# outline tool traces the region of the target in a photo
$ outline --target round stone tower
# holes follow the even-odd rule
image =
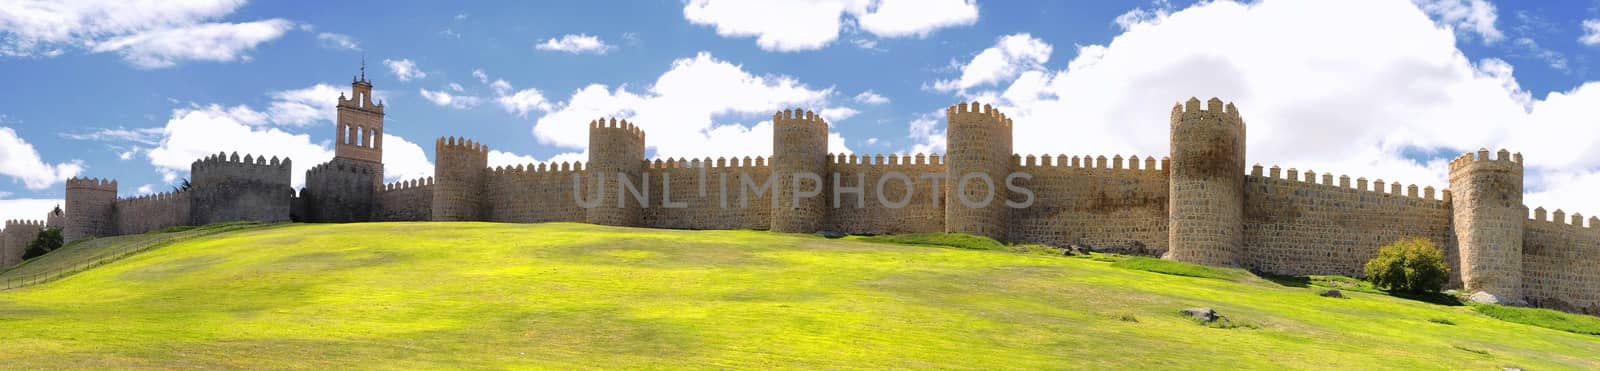
[[[825,181],[828,177],[828,125],[824,119],[813,112],[795,109],[776,112],[773,117],[773,146],[772,165],[773,173],[777,180],[772,191],[778,207],[772,211],[770,229],[774,231],[810,233],[820,229],[827,212],[827,200],[828,192]],[[810,195],[795,202],[795,196],[797,188],[801,196]]]
[[[1521,153],[1514,155],[1503,149],[1492,160],[1488,149],[1481,149],[1475,153],[1466,153],[1449,163],[1450,197],[1453,213],[1453,224],[1459,256],[1459,278],[1467,292],[1493,295],[1495,301],[1512,304],[1522,303],[1522,263],[1523,227],[1528,215],[1522,200],[1523,192],[1523,169]]]
[[[1238,266],[1243,256],[1243,213],[1245,166],[1245,125],[1235,107],[1216,98],[1209,99],[1203,111],[1201,100],[1192,98],[1183,104],[1174,106],[1171,113],[1170,144],[1171,162],[1169,170],[1169,250],[1166,258],[1186,262],[1217,266]]]
[[[433,194],[432,221],[470,221],[483,220],[486,207],[484,199],[488,146],[463,138],[447,137],[436,140],[435,188]]]
[[[584,196],[589,197],[600,197],[598,206],[586,210],[586,222],[594,224],[621,226],[637,226],[643,206],[632,191],[637,191],[647,197],[649,190],[643,175],[645,147],[645,136],[643,131],[625,120],[611,119],[592,120],[589,127],[589,158],[588,163],[589,177],[584,184]]]
[[[70,242],[86,238],[111,236],[116,234],[116,226],[114,222],[114,209],[117,198],[118,187],[116,180],[87,178],[73,178],[66,181],[65,201],[66,205],[66,219],[63,231],[63,242]]]
[[[980,235],[1005,241],[1008,235],[1007,222],[1009,211],[1004,204],[1009,195],[1003,183],[1014,165],[1012,158],[1012,120],[990,106],[974,102],[958,104],[947,108],[947,146],[945,159],[947,176],[944,181],[945,199],[945,231]]]

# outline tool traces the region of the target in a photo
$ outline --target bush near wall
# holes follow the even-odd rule
[[[1364,268],[1365,278],[1376,287],[1387,290],[1410,293],[1432,293],[1439,292],[1447,281],[1450,270],[1443,257],[1442,251],[1430,240],[1423,238],[1409,238],[1381,247],[1376,256],[1365,263]]]

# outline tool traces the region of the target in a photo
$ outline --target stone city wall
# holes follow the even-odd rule
[[[431,219],[431,209],[433,194],[434,181],[432,177],[410,180],[386,184],[376,193],[371,219],[375,221],[426,221]]]
[[[585,212],[573,198],[573,174],[589,179],[581,163],[562,163],[556,164],[520,165],[514,168],[499,167],[486,171],[484,196],[486,208],[484,220],[502,222],[581,222],[585,220]]]
[[[37,238],[38,234],[44,227],[44,220],[10,220],[5,222],[3,232],[0,232],[0,269],[7,268],[20,263],[28,245]]]
[[[1377,181],[1369,185],[1366,178],[1360,178],[1352,185],[1349,176],[1340,176],[1337,184],[1332,174],[1320,174],[1310,171],[1301,174],[1295,169],[1289,169],[1286,176],[1275,165],[1264,176],[1258,164],[1245,181],[1244,235],[1247,254],[1243,265],[1250,269],[1283,275],[1335,274],[1360,277],[1365,262],[1375,255],[1380,247],[1404,238],[1426,237],[1441,249],[1452,266],[1452,272],[1458,271],[1448,191],[1437,198],[1433,187],[1423,188],[1420,194],[1417,186]]]
[[[863,234],[917,233],[944,231],[946,202],[944,192],[947,173],[941,156],[913,155],[839,155],[830,156],[827,174],[822,174],[827,194],[821,195],[826,212],[821,229],[840,233]],[[923,177],[932,174],[938,178]],[[791,203],[788,199],[780,203]]]
[[[116,202],[115,223],[120,234],[137,234],[169,227],[191,225],[191,193],[186,191],[153,194],[130,198],[120,199]]]
[[[192,225],[202,225],[220,222],[241,221],[281,222],[290,220],[291,200],[295,194],[290,184],[292,163],[286,159],[258,157],[247,154],[241,158],[238,153],[227,156],[218,154],[194,162],[191,167],[192,180],[190,194]]]
[[[651,206],[640,211],[640,226],[659,228],[698,229],[769,229],[772,213],[770,203],[775,197],[775,189],[770,188],[759,194],[755,190],[774,173],[766,158],[747,158],[730,159],[678,159],[656,160],[648,163],[642,174],[650,178],[649,199]],[[600,207],[616,207],[616,185],[608,185],[606,197]],[[666,200],[683,207],[663,207]],[[746,177],[754,187],[744,187]],[[743,196],[745,207],[741,207],[741,192]],[[778,187],[775,180],[769,187]]]
[[[1032,175],[1032,179],[1019,179],[1016,184],[1033,192],[1035,197],[1030,207],[1011,210],[1010,239],[1019,242],[1039,243],[1057,246],[1077,245],[1089,247],[1097,251],[1159,256],[1167,250],[1168,182],[1165,159],[1160,168],[1153,157],[1139,158],[1135,156],[1125,159],[1119,155],[1109,159],[1104,156],[1058,156],[1053,159],[1047,155],[1040,161],[1031,155],[1014,170]],[[1012,200],[1022,202],[1023,198],[1013,193]]]
[[[1569,218],[1560,209],[1555,212],[1552,219],[1547,219],[1544,208],[1537,208],[1532,219],[1526,221],[1523,237],[1522,276],[1523,292],[1531,305],[1568,311],[1600,315],[1600,262],[1600,219],[1590,218],[1587,227],[1583,223],[1583,216],[1575,214]]]

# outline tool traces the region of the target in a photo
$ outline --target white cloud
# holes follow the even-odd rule
[[[539,162],[535,157],[496,150],[491,150],[488,155],[488,167],[511,166],[531,164]]]
[[[271,120],[274,124],[293,126],[304,126],[321,121],[331,123],[337,113],[337,99],[344,91],[326,83],[320,83],[306,88],[278,91],[270,94],[273,99],[268,109]],[[375,97],[380,96],[375,92]]]
[[[481,69],[474,69],[471,74],[482,83],[486,84],[489,82],[488,77],[484,70],[480,68]]]
[[[224,62],[250,59],[245,53],[262,43],[276,39],[295,26],[283,18],[242,23],[210,23],[138,33],[114,38],[101,42],[96,42],[91,49],[96,52],[117,52],[126,61],[138,67],[149,69],[171,67],[182,61],[190,60]]]
[[[382,62],[390,69],[391,73],[395,75],[398,80],[403,82],[415,79],[425,78],[428,75],[423,71],[412,61],[408,59],[402,59],[396,60],[390,59],[386,59]]]
[[[498,79],[489,84],[491,89],[495,91],[497,95],[502,96],[506,95],[512,88],[512,87],[509,83],[502,79]]]
[[[146,195],[151,194],[155,192],[153,184],[145,184],[136,188],[135,195]]]
[[[531,111],[548,112],[553,108],[539,90],[531,88],[521,90],[512,95],[504,95],[511,89],[510,85],[503,80],[496,80],[492,86],[499,96],[496,100],[507,112],[526,118]]]
[[[422,147],[401,137],[383,133],[383,156],[385,181],[389,182],[430,177],[434,175],[434,166],[427,156]]]
[[[805,2],[778,1],[690,0],[684,6],[684,18],[694,24],[714,26],[718,35],[729,37],[755,37],[758,46],[765,50],[786,52],[821,49],[838,38],[846,17],[852,18],[858,28],[881,38],[925,37],[938,29],[975,24],[980,13],[974,0],[828,0]]]
[[[937,81],[930,87],[934,90],[947,92],[967,89],[1000,82],[1016,77],[1024,71],[1041,69],[1048,60],[1053,49],[1051,45],[1025,32],[1001,37],[995,45],[980,52],[969,62],[960,67],[961,74],[958,79]]]
[[[575,54],[592,54],[603,55],[615,47],[607,44],[596,36],[584,34],[568,34],[560,37],[548,39],[544,42],[536,45],[536,49],[548,51],[557,51]]]
[[[480,102],[480,98],[474,96],[454,95],[442,90],[438,91],[434,91],[423,88],[418,93],[424,98],[438,106],[449,107],[459,109],[468,109],[477,106]]]
[[[464,87],[458,83],[453,82],[449,82],[448,87],[453,91],[460,92],[464,92]]]
[[[1590,46],[1600,45],[1600,19],[1589,19],[1583,21],[1584,35],[1579,39],[1580,43]]]
[[[809,107],[827,113],[826,99],[833,93],[832,89],[813,89],[788,76],[759,76],[748,73],[740,66],[721,60],[703,52],[694,57],[679,59],[647,89],[635,93],[624,86],[613,89],[597,84],[581,88],[555,110],[539,118],[533,132],[540,142],[570,148],[582,148],[587,145],[588,121],[603,117],[623,117],[639,126],[647,133],[647,145],[654,148],[658,157],[751,156],[768,156],[771,152],[771,123],[763,120],[782,108]],[[753,124],[741,123],[727,116],[749,119]],[[833,151],[848,150],[840,144]]]
[[[330,160],[334,153],[325,146],[311,142],[310,135],[289,133],[274,127],[255,127],[268,116],[244,106],[226,107],[213,104],[202,106],[196,105],[175,110],[163,129],[163,138],[158,146],[148,151],[145,156],[170,181],[187,172],[192,162],[200,158],[221,152],[245,154],[293,159],[292,184],[297,187],[304,184],[304,171],[314,165]]]
[[[0,199],[0,221],[9,220],[35,220],[40,221],[45,220],[48,214],[55,208],[59,206],[64,207],[65,204],[63,199]]]
[[[854,99],[857,102],[871,105],[875,105],[889,103],[890,99],[878,94],[871,90],[867,90],[855,96]]]
[[[587,162],[588,157],[587,152],[566,152],[555,155],[548,159],[542,161],[532,156],[524,155],[496,150],[492,150],[488,153],[488,167],[497,167],[501,166],[514,167],[519,165],[542,164],[558,164],[564,162]]]
[[[1126,31],[1137,25],[1150,24],[1155,24],[1169,16],[1172,10],[1171,4],[1166,0],[1158,0],[1154,2],[1152,9],[1136,8],[1116,17],[1113,22],[1119,26],[1122,30]]]
[[[87,133],[62,133],[61,136],[69,139],[117,142],[130,142],[147,145],[154,145],[158,143],[161,136],[161,132],[160,128],[139,128],[131,129],[120,127],[112,129],[100,129]]]
[[[1447,160],[1457,154],[1482,147],[1520,151],[1527,157],[1527,204],[1591,213],[1600,212],[1600,196],[1591,191],[1600,184],[1600,127],[1593,124],[1592,107],[1600,106],[1600,82],[1585,82],[1576,88],[1535,100],[1515,82],[1511,65],[1496,59],[1471,62],[1457,47],[1456,29],[1441,27],[1411,3],[1383,1],[1266,1],[1247,5],[1230,2],[1205,3],[1171,13],[1167,18],[1134,25],[1104,45],[1084,45],[1065,69],[1028,68],[992,90],[961,92],[961,97],[992,103],[1015,120],[1014,143],[1017,152],[1080,155],[1162,155],[1168,153],[1168,117],[1173,103],[1192,96],[1217,96],[1236,103],[1249,127],[1248,162],[1438,187],[1447,187]],[[915,151],[943,148],[942,123],[928,116],[913,122],[911,137],[921,139]],[[1362,27],[1348,27],[1348,19],[1361,19]]]
[[[362,50],[359,44],[355,39],[348,35],[324,32],[317,35],[317,39],[322,47],[335,50],[345,50],[358,51]]]
[[[859,111],[848,107],[829,107],[817,111],[816,113],[821,116],[831,125],[837,124],[840,121],[842,121],[859,114]]]
[[[50,164],[43,161],[39,152],[29,143],[20,137],[16,131],[8,127],[0,127],[0,174],[10,177],[15,182],[20,180],[27,189],[34,190],[46,189],[55,184],[77,175],[83,171],[84,167],[81,161],[75,160],[63,163]]]
[[[231,61],[248,58],[243,54],[260,43],[276,39],[293,27],[293,23],[280,19],[235,23],[210,22],[232,13],[244,4],[244,0],[205,0],[183,1],[145,0],[85,0],[59,2],[37,1],[13,1],[0,3],[0,56],[27,57],[52,57],[63,54],[66,49],[81,49],[96,52],[118,52],[126,60],[142,68],[157,68],[170,66],[184,60]]]
[[[1496,27],[1497,13],[1495,6],[1487,0],[1412,0],[1426,13],[1436,18],[1439,23],[1452,27],[1459,32],[1475,34],[1486,43],[1491,43],[1504,39],[1504,34]]]

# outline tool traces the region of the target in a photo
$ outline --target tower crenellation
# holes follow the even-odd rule
[[[118,234],[114,220],[114,209],[117,198],[118,186],[116,180],[93,178],[70,178],[65,183],[66,222],[62,237],[65,243],[87,238],[111,236]]]
[[[1523,302],[1522,268],[1524,228],[1527,211],[1523,203],[1523,167],[1520,153],[1514,155],[1504,148],[1491,156],[1489,149],[1480,149],[1474,153],[1467,153],[1451,161],[1449,165],[1450,188],[1454,191],[1450,198],[1453,205],[1453,226],[1460,256],[1459,280],[1468,292],[1485,293],[1505,302],[1516,303]],[[1544,208],[1539,208],[1534,211],[1537,220],[1544,220]],[[1565,214],[1558,210],[1556,216],[1559,220]]]
[[[947,201],[945,205],[945,231],[950,232],[970,233],[1005,240],[1009,233],[1008,221],[1009,212],[1004,203],[1010,196],[1003,183],[1015,166],[1012,148],[1012,119],[990,105],[976,102],[958,103],[946,109],[947,148],[945,153]]]
[[[1239,266],[1242,261],[1244,245],[1243,230],[1245,156],[1245,125],[1238,112],[1230,102],[1226,104],[1216,97],[1205,102],[1206,110],[1198,98],[1191,99],[1172,108],[1170,149],[1172,156],[1169,185],[1169,258],[1181,261],[1220,266]],[[1278,180],[1280,168],[1274,166],[1269,177]]]
[[[643,204],[628,190],[639,190],[648,197],[649,182],[643,172],[645,165],[645,135],[643,131],[625,119],[612,118],[593,119],[589,125],[589,154],[588,167],[590,176],[584,184],[584,196],[601,198],[596,206],[585,210],[585,218],[589,223],[622,226],[634,225],[638,222]],[[625,183],[632,186],[623,187]]]
[[[483,220],[486,207],[484,196],[486,174],[489,170],[487,159],[489,146],[462,137],[444,137],[436,140],[435,186],[433,196],[432,220],[445,221],[472,221]]]
[[[827,214],[827,200],[820,196],[828,193],[828,171],[830,164],[828,160],[828,123],[813,111],[797,109],[777,111],[773,116],[773,140],[772,169],[777,181],[774,185],[773,194],[778,207],[772,210],[770,228],[775,231],[788,232],[811,232],[820,229]]]

